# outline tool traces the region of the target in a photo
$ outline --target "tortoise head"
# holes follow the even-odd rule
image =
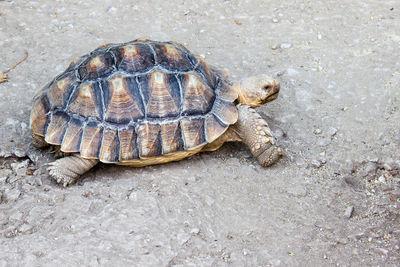
[[[261,75],[257,76],[251,77],[241,80],[234,86],[238,93],[238,99],[239,103],[247,105],[251,107],[258,107],[277,98],[279,93],[280,87],[279,82],[273,79],[267,75]]]

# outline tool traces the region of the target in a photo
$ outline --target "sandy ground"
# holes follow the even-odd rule
[[[400,4],[398,0],[256,1],[127,1],[2,0],[0,4],[0,71],[6,71],[28,52],[28,59],[8,73],[8,81],[0,85],[0,266],[112,266],[333,266],[398,266],[400,260]],[[269,73],[281,82],[281,93],[278,99],[258,110],[269,122],[287,156],[270,168],[261,168],[243,144],[227,144],[217,152],[201,154],[179,162],[137,169],[100,164],[75,185],[64,188],[51,181],[45,170],[45,164],[53,159],[53,154],[32,148],[28,123],[33,93],[64,70],[73,58],[84,54],[105,43],[129,41],[140,37],[149,37],[156,40],[175,40],[186,44],[193,52],[203,55],[209,63],[229,71],[233,80],[261,73]]]

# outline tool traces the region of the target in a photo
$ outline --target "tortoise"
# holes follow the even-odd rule
[[[67,69],[35,94],[30,119],[33,145],[40,148],[50,145],[55,146],[63,156],[49,164],[48,170],[51,177],[57,182],[66,186],[74,182],[84,173],[100,162],[138,167],[180,160],[202,151],[213,151],[221,147],[224,142],[233,141],[244,142],[262,166],[270,166],[282,156],[282,150],[278,147],[266,121],[253,109],[277,98],[280,87],[279,83],[267,75],[261,75],[244,79],[235,83],[229,82],[227,73],[206,64],[203,58],[193,54],[180,43],[152,41],[147,39],[138,39],[127,43],[103,45],[88,54],[74,60]]]

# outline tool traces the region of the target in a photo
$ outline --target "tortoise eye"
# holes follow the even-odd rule
[[[269,85],[264,85],[262,89],[265,90],[267,90],[271,89],[271,86]]]

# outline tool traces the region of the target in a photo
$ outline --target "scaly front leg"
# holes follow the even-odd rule
[[[277,161],[283,154],[281,148],[275,145],[275,139],[272,134],[270,130],[266,121],[253,109],[246,105],[239,104],[237,107],[239,111],[239,115],[238,122],[234,126],[238,134],[241,138],[244,143],[249,147],[251,152],[257,159],[262,166],[267,166],[271,165]]]

